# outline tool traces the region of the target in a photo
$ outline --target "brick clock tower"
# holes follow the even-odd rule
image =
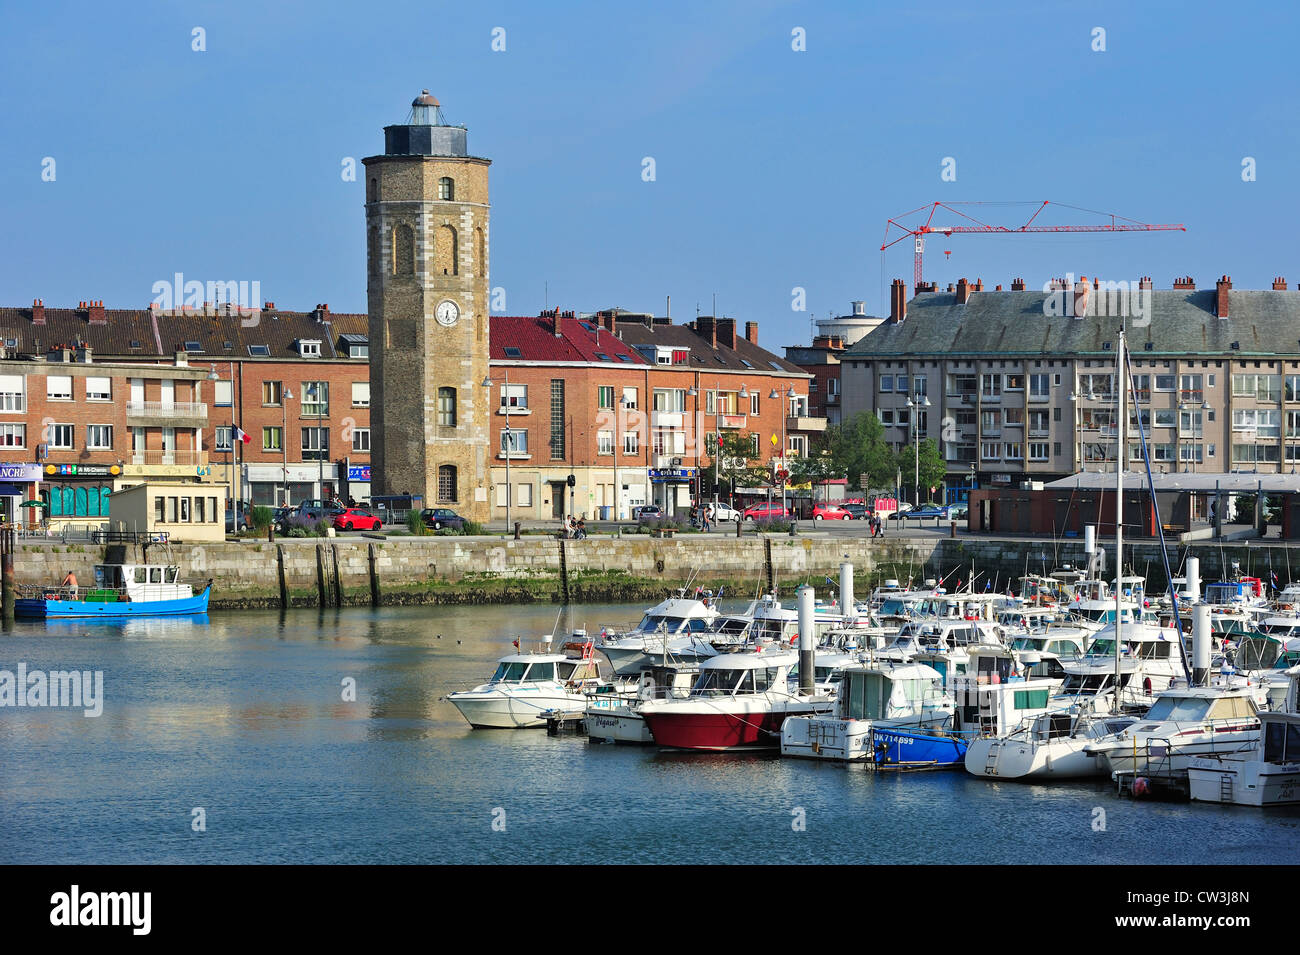
[[[414,100],[406,125],[385,126],[385,154],[365,158],[369,345],[372,398],[372,462],[379,494],[423,493],[424,507],[447,506],[472,520],[487,521],[489,514],[490,461],[489,430],[490,396],[482,384],[488,376],[488,231],[489,211],[488,160],[468,155],[466,127],[447,125],[437,100],[426,90]]]

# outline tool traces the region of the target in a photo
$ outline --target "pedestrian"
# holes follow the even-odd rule
[[[69,590],[72,600],[78,599],[78,582],[74,572],[70,568],[60,586]]]
[[[702,509],[702,528],[705,533],[709,532],[711,527],[711,516],[709,508],[706,507]]]

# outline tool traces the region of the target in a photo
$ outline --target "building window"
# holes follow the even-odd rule
[[[108,425],[88,425],[86,429],[87,441],[87,449],[94,450],[108,450],[112,448],[112,427]]]
[[[371,450],[371,433],[369,428],[354,428],[352,434],[352,448],[353,452],[362,453],[369,453]]]
[[[262,404],[265,406],[280,406],[282,402],[282,382],[278,381],[264,381],[262,385]]]
[[[47,400],[72,401],[72,385],[70,376],[49,375],[46,380],[47,388]]]
[[[760,397],[759,393],[756,389],[750,396],[751,401],[750,406],[750,414],[755,415],[760,415]]]
[[[1004,389],[1008,391],[1024,391],[1025,375],[1018,373],[1010,373],[1005,375]]]
[[[893,385],[894,379],[893,375],[881,375],[879,382],[879,391],[882,393],[888,393],[893,391]]]
[[[1004,459],[1010,461],[1018,461],[1023,459],[1022,444],[1018,443],[1006,443],[1004,446]]]
[[[299,340],[298,345],[298,349],[300,357],[305,358],[316,358],[321,356],[321,340]]]
[[[787,435],[788,443],[787,452],[798,457],[805,457],[807,453],[807,437],[803,435]]]
[[[551,379],[550,425],[550,456],[552,460],[564,460],[566,450],[565,445],[566,421],[564,379]]]
[[[26,410],[25,397],[25,378],[21,375],[0,375],[0,412],[22,412]]]
[[[107,377],[90,376],[86,378],[86,398],[90,401],[111,401],[111,379]]]
[[[154,497],[154,519],[156,523],[165,523],[165,498],[161,496]]]
[[[1031,442],[1029,445],[1029,460],[1034,461],[1047,461],[1050,456],[1050,451],[1049,444],[1045,442]]]
[[[503,384],[500,391],[500,408],[508,408],[513,411],[522,411],[528,409],[527,392],[527,386],[518,384],[505,385]]]
[[[329,429],[316,427],[318,428],[301,428],[302,446],[302,460],[327,460],[329,455]]]
[[[610,430],[603,430],[598,432],[598,455],[613,455],[614,451],[614,432]]]
[[[982,397],[986,400],[996,399],[1000,398],[1002,383],[1002,376],[998,374],[981,374],[981,391]]]
[[[1001,455],[1001,444],[998,442],[981,442],[981,458],[984,460],[999,460]]]
[[[180,513],[179,517],[180,521],[186,523],[190,522],[191,510],[191,498],[187,497],[179,497]]]
[[[438,469],[438,481],[437,490],[439,503],[454,503],[458,502],[457,489],[457,468],[453,465],[441,465]]]
[[[264,451],[282,451],[282,429],[279,427],[263,427],[263,447]]]
[[[1043,400],[1050,398],[1050,379],[1048,374],[1033,374],[1029,376],[1030,390],[1030,399]]]
[[[654,389],[652,397],[654,412],[679,413],[685,412],[686,398],[685,389]]]
[[[624,434],[624,455],[634,455],[639,453],[639,439],[638,432],[634,431],[626,431]]]
[[[837,397],[840,393],[840,379],[836,378],[832,378],[827,381],[828,389],[828,395],[831,397]]]
[[[437,398],[438,425],[445,427],[455,427],[457,423],[456,388],[443,386],[438,389]]]
[[[25,448],[25,424],[0,424],[0,447],[7,448]]]
[[[366,381],[364,382],[354,382],[351,384],[352,396],[352,407],[357,408],[366,408],[370,407],[370,383]]]
[[[74,429],[73,424],[50,424],[49,429],[50,440],[49,444],[51,449],[73,449]]]
[[[500,450],[502,454],[524,455],[528,454],[528,432],[523,429],[503,429],[501,433],[501,441]]]
[[[455,190],[453,178],[448,177],[441,177],[439,180],[439,199],[445,201],[454,201],[455,197]]]
[[[751,435],[751,455],[755,457],[759,456],[759,436],[756,432]]]
[[[613,386],[598,386],[598,409],[605,410],[612,410],[614,407],[614,390]]]
[[[302,389],[301,414],[305,417],[324,417],[329,415],[329,383],[325,381],[308,381],[302,383]]]
[[[393,229],[392,238],[393,257],[392,268],[393,274],[404,275],[414,274],[415,268],[415,258],[414,235],[412,228],[405,224],[399,224]]]
[[[228,452],[232,450],[232,427],[227,425],[225,426],[217,426],[214,431],[214,450]]]
[[[636,410],[638,398],[636,387],[623,387],[622,398],[624,406],[627,410]]]

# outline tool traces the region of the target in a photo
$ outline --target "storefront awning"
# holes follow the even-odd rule
[[[27,495],[25,490],[19,486],[11,483],[6,483],[0,482],[0,497],[26,497]]]

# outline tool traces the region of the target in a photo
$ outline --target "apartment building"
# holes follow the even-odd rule
[[[896,448],[928,437],[936,441],[948,465],[947,484],[950,498],[973,485],[1014,485],[1026,480],[1049,481],[1081,471],[1114,470],[1121,452],[1132,468],[1142,461],[1138,424],[1143,424],[1155,470],[1278,473],[1300,464],[1300,294],[1279,277],[1270,290],[1235,290],[1226,275],[1210,289],[1197,289],[1191,277],[1178,278],[1171,289],[1155,289],[1149,276],[1130,283],[1056,279],[1040,290],[1028,290],[1022,280],[989,291],[964,279],[942,292],[927,285],[909,301],[902,281],[892,283],[890,319],[843,354],[844,416],[866,411],[877,414]],[[1116,350],[1120,325],[1126,325],[1132,375],[1128,448],[1118,449]]]

